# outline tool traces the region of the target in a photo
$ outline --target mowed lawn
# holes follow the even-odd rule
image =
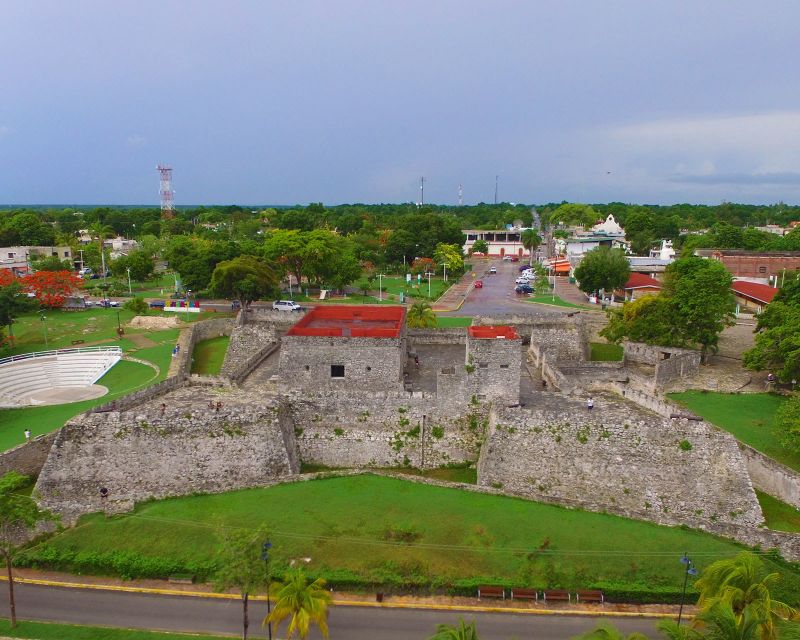
[[[623,346],[612,343],[602,343],[590,342],[590,361],[621,361],[623,358]]]
[[[734,394],[698,391],[692,391],[669,394],[669,397],[710,422],[731,433],[738,439],[779,462],[795,470],[800,472],[800,455],[789,452],[781,444],[775,429],[775,414],[785,398],[779,395],[762,393],[752,394]]]
[[[707,534],[499,496],[486,495],[372,475],[363,475],[286,484],[267,488],[149,502],[139,505],[133,514],[106,519],[100,513],[84,517],[77,528],[67,530],[32,550],[41,560],[81,554],[86,558],[105,551],[174,559],[182,563],[201,564],[213,559],[217,543],[213,530],[220,526],[252,529],[263,524],[270,526],[276,572],[294,558],[310,558],[308,572],[347,581],[371,581],[378,584],[458,585],[460,581],[497,583],[521,586],[578,588],[594,586],[649,592],[661,590],[674,595],[680,588],[683,568],[678,559],[687,551],[701,570],[714,560],[735,555],[739,546]],[[779,592],[795,604],[800,600],[800,576],[768,561],[770,568],[786,574]]]
[[[586,308],[564,300],[557,296],[554,297],[548,294],[539,294],[537,295],[533,295],[529,297],[519,297],[522,301],[531,303],[552,305],[569,308]]]
[[[198,342],[195,346],[192,359],[191,373],[203,375],[218,375],[221,369],[228,346],[230,342],[230,336],[221,336]]]
[[[173,632],[158,632],[139,630],[64,624],[28,621],[22,620],[15,629],[11,629],[10,624],[7,620],[0,620],[0,636],[36,640],[230,640],[230,636],[215,636],[199,634],[185,634]],[[259,619],[252,622],[254,631],[258,631]],[[21,608],[17,613],[24,619],[25,612]]]
[[[767,525],[770,529],[789,532],[800,533],[800,510],[774,497],[757,490],[755,491],[762,509]]]
[[[437,315],[437,328],[467,327],[472,325],[472,317],[445,316],[441,315]]]

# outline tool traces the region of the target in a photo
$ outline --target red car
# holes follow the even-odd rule
[[[483,287],[483,283],[482,280],[476,280],[474,283],[474,288],[481,288]]]

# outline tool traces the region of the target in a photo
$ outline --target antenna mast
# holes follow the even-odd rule
[[[495,177],[495,184],[494,201],[495,206],[498,202],[498,181],[499,177],[497,174]]]
[[[420,180],[420,206],[424,205],[424,188],[425,178],[423,175]]]
[[[459,184],[458,189],[458,204],[459,206],[463,206],[463,188],[462,184]]]
[[[171,218],[175,215],[173,198],[174,194],[172,187],[172,168],[165,165],[158,164],[157,169],[160,174],[160,197],[162,218]]]

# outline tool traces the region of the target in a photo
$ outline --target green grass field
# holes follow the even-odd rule
[[[564,300],[557,296],[554,297],[548,294],[542,294],[538,295],[534,295],[530,297],[521,297],[520,299],[525,302],[540,304],[546,304],[569,308],[585,308],[580,305],[577,305]]]
[[[10,624],[7,620],[0,620],[0,635],[4,637],[20,638],[36,640],[193,640],[230,640],[230,636],[214,636],[199,634],[188,634],[146,631],[127,629],[26,621],[21,621],[15,629],[11,629]],[[252,620],[251,624],[254,637],[258,635],[260,620]],[[237,630],[232,628],[232,633]],[[239,629],[239,638],[241,633]]]
[[[596,343],[592,342],[590,345],[590,361],[621,361],[623,358],[623,349],[621,345],[610,343]]]
[[[191,370],[191,373],[203,375],[218,375],[221,369],[228,346],[230,342],[230,336],[221,336],[199,342],[195,345]]]
[[[703,533],[657,525],[604,514],[584,512],[507,497],[486,495],[372,475],[365,475],[285,484],[269,488],[155,501],[140,504],[132,514],[105,519],[100,513],[83,517],[76,528],[69,529],[27,552],[21,562],[66,570],[103,572],[102,551],[112,550],[118,560],[123,554],[133,566],[144,567],[160,558],[171,559],[170,570],[207,566],[216,548],[214,529],[220,526],[252,529],[264,523],[270,527],[276,573],[293,558],[310,557],[309,572],[331,578],[338,586],[375,584],[406,589],[416,584],[420,589],[449,588],[485,582],[521,586],[578,588],[597,586],[610,591],[660,593],[662,598],[678,596],[682,574],[681,555],[687,551],[700,569],[717,559],[734,555],[739,549],[737,544]],[[800,575],[766,559],[770,569],[784,573],[779,595],[796,604],[800,601]]]
[[[795,470],[800,472],[800,454],[792,454],[782,446],[775,432],[775,413],[785,399],[778,395],[761,393],[755,394],[732,394],[698,391],[688,391],[681,393],[668,394],[670,398],[683,405],[700,416],[732,434],[738,439],[779,462]]]
[[[441,328],[462,327],[467,327],[472,325],[472,317],[445,316],[439,315],[437,317],[438,323],[437,327]]]
[[[775,530],[800,533],[800,510],[774,497],[757,490],[755,491],[760,504],[768,527]]]

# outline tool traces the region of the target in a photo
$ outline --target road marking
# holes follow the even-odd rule
[[[333,598],[332,606],[398,609],[412,609],[516,614],[597,617],[667,618],[675,617],[674,613],[642,612],[625,612],[574,610],[526,609],[505,607],[474,605],[447,605],[441,604],[376,602],[341,600]],[[156,595],[237,600],[241,597],[235,594],[188,591],[169,589],[79,583],[16,577],[15,583],[64,588],[99,590]],[[250,596],[249,600],[266,601],[266,595]],[[7,576],[0,576],[0,581],[8,581]],[[688,620],[693,615],[685,615]]]

